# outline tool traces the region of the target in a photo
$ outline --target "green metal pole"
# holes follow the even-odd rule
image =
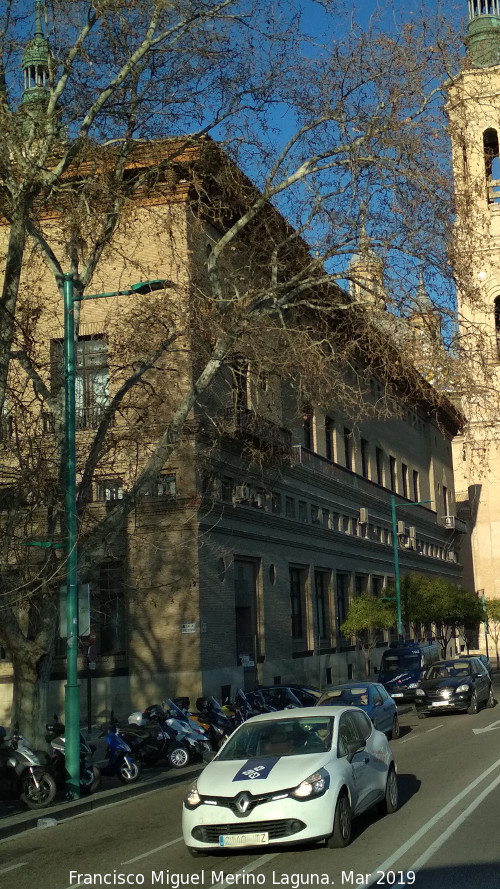
[[[393,551],[395,586],[395,592],[397,616],[397,626],[398,638],[402,639],[402,628],[401,605],[400,587],[399,566],[398,544],[395,495],[391,494],[391,511],[392,529]]]
[[[66,608],[67,630],[65,705],[65,741],[66,795],[68,799],[75,799],[80,797],[80,775],[79,750],[80,746],[79,691],[77,671],[78,636],[77,583],[77,545],[75,430],[75,357],[73,279],[72,274],[63,274],[63,312],[64,326],[63,355],[65,398],[65,512],[67,545],[66,558]]]

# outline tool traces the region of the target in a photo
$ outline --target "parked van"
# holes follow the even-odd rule
[[[440,659],[440,650],[438,645],[434,643],[423,643],[409,642],[407,643],[395,643],[383,652],[379,672],[379,681],[396,701],[414,701],[416,688],[423,675],[429,667]]]

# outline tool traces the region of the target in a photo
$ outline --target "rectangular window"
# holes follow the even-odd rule
[[[390,455],[389,460],[390,484],[390,490],[394,492],[397,490],[396,485],[397,474],[396,465],[396,458]]]
[[[287,518],[295,519],[296,512],[295,511],[295,502],[294,498],[286,497],[285,500],[285,514]]]
[[[94,428],[99,424],[105,408],[109,401],[109,375],[107,359],[107,344],[103,335],[80,338],[77,342],[75,352],[75,429],[80,430]],[[64,385],[63,370],[63,341],[54,339],[51,343],[51,383],[52,391],[56,391]]]
[[[282,502],[281,493],[273,492],[271,496],[271,506],[273,514],[281,514],[282,508]]]
[[[384,455],[382,450],[377,447],[375,452],[376,464],[376,469],[377,483],[383,487],[384,481],[384,474],[383,470],[384,462]]]
[[[304,522],[308,522],[308,509],[306,501],[299,501],[298,508],[298,517],[299,521]]]
[[[311,522],[314,524],[319,524],[320,522],[320,510],[318,506],[313,504],[311,506]]]
[[[166,473],[161,473],[156,480],[151,483],[150,489],[147,493],[155,497],[163,497],[174,498],[176,493],[176,482],[175,475]]]
[[[328,637],[327,620],[327,605],[328,583],[328,574],[323,571],[315,571],[315,588],[316,610],[316,638],[324,639]]]
[[[335,460],[334,435],[335,430],[334,425],[334,420],[330,417],[325,417],[325,455],[327,460],[334,462]]]
[[[303,573],[300,568],[290,567],[289,571],[290,587],[291,626],[292,639],[300,639],[304,637],[303,616]]]
[[[343,438],[344,444],[344,457],[345,467],[352,471],[352,434],[351,430],[344,426]]]
[[[125,642],[126,638],[125,629],[126,623],[123,566],[123,562],[118,560],[104,562],[101,566],[99,572],[99,585],[97,601],[93,601],[94,618],[97,629],[97,646],[99,654],[106,655],[124,653],[126,646]]]
[[[336,576],[336,617],[337,627],[340,635],[340,626],[346,619],[349,607],[349,574],[337,573]]]
[[[308,408],[304,408],[303,415],[303,445],[307,450],[314,451],[313,419],[313,412]]]
[[[227,476],[222,476],[222,484],[221,493],[223,501],[231,503],[233,499],[234,485],[234,479]]]
[[[402,495],[408,500],[408,493],[409,489],[408,485],[409,483],[408,466],[402,462],[401,471],[402,469]]]
[[[362,474],[365,478],[369,479],[369,445],[367,440],[361,439],[360,443],[361,455],[361,464]]]
[[[358,597],[362,596],[368,593],[368,584],[369,576],[362,574],[355,574],[355,596]]]
[[[124,493],[122,479],[105,479],[97,482],[96,489],[96,499],[99,501],[105,501],[110,503],[115,501],[122,500]]]
[[[448,509],[449,508],[448,501],[448,491],[447,487],[443,486],[442,490],[443,508],[443,512],[444,516],[449,514]]]
[[[417,470],[413,470],[412,478],[413,480],[413,498],[415,502],[418,502],[420,498],[419,479],[419,474]]]

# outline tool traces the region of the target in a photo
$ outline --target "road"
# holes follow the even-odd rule
[[[226,889],[231,886],[293,887],[316,885],[343,886],[412,885],[420,889],[500,889],[500,849],[497,826],[500,820],[500,706],[473,716],[454,714],[419,720],[414,712],[403,715],[401,737],[392,743],[398,768],[401,804],[397,814],[383,818],[374,812],[354,821],[352,842],[344,851],[310,845],[264,853],[236,852],[192,860],[182,842],[179,822],[184,785],[163,788],[68,819],[49,829],[35,829],[0,842],[0,886],[4,889],[66,889],[78,885],[166,886],[170,889],[199,886],[205,889]]]

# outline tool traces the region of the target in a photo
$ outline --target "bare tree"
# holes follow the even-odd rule
[[[421,267],[430,293],[439,292],[439,311],[451,318],[453,281],[449,263],[451,187],[443,100],[443,78],[458,68],[456,36],[446,22],[417,16],[386,33],[376,19],[361,31],[336,0],[317,4],[329,38],[323,46],[290,3],[257,4],[231,0],[165,4],[159,0],[38,3],[37,48],[48,53],[20,95],[18,75],[28,26],[25,3],[8,2],[1,27],[0,205],[4,223],[0,337],[0,396],[6,430],[1,456],[5,493],[2,522],[0,641],[13,659],[15,678],[14,717],[34,739],[46,713],[46,688],[54,642],[57,590],[65,567],[54,548],[23,547],[23,539],[42,534],[48,545],[64,538],[63,490],[63,400],[41,340],[42,320],[58,312],[45,283],[50,272],[54,291],[61,293],[64,272],[72,272],[77,296],[107,287],[101,276],[105,261],[116,269],[117,281],[146,265],[122,236],[137,224],[137,206],[148,213],[150,230],[165,228],[165,218],[154,209],[187,200],[194,217],[214,226],[212,249],[191,277],[179,266],[176,284],[184,302],[143,298],[123,316],[111,357],[114,388],[89,447],[79,453],[80,574],[83,579],[101,559],[176,448],[196,408],[209,418],[213,383],[243,353],[260,374],[293,380],[303,402],[342,402],[353,415],[394,410],[393,396],[434,400],[438,415],[440,397],[414,369],[404,315],[422,313],[417,297]],[[99,465],[113,466],[117,451],[148,438],[129,489],[99,521],[88,509],[90,485]],[[365,395],[370,371],[383,381],[383,395],[375,409]],[[166,386],[179,362],[196,369],[183,377],[183,387]],[[112,424],[120,411],[130,419],[126,439],[118,440]],[[53,429],[53,449],[44,448],[38,436],[45,422]],[[368,277],[359,271],[375,256],[387,265]],[[448,356],[439,349],[440,366],[447,368]]]

